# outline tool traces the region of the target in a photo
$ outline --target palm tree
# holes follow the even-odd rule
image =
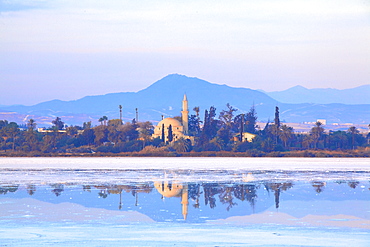
[[[101,124],[102,126],[104,122],[104,125],[106,125],[108,119],[107,116],[104,116],[98,119],[100,120],[98,120]]]
[[[196,112],[196,116],[199,117],[199,113],[200,109],[199,106],[197,106],[192,109]]]
[[[62,118],[56,117],[56,119],[52,121],[52,122],[54,126],[52,127],[56,130],[62,130],[64,126],[64,122],[60,119]]]
[[[359,132],[359,131],[355,126],[351,126],[347,131],[348,131],[349,134],[350,132],[352,139],[352,149],[355,149],[355,137]]]
[[[280,129],[282,130],[279,133],[280,139],[284,142],[284,146],[286,149],[287,145],[287,142],[291,139],[293,132],[293,128],[288,126],[284,124],[285,125],[282,125]]]
[[[31,119],[30,118],[27,124],[28,129],[31,131],[33,131],[36,127],[36,125],[35,120]]]
[[[312,138],[314,144],[314,148],[317,148],[317,144],[319,140],[320,140],[323,135],[324,131],[324,129],[322,126],[321,128],[322,124],[322,123],[318,121],[315,123],[315,127],[312,128],[310,132],[310,134]]]
[[[100,120],[98,120],[101,124],[102,126],[104,119],[102,118],[102,117],[98,119]]]
[[[177,140],[178,141],[173,142],[172,147],[178,152],[189,152],[191,148],[191,144],[190,141],[185,139],[185,138],[182,137]]]
[[[5,128],[5,133],[6,133],[8,137],[12,139],[12,150],[15,151],[15,141],[17,136],[20,132],[20,131],[17,124],[14,122],[10,122]]]
[[[103,118],[104,124],[104,125],[108,125],[107,124],[108,117],[106,116],[101,117]]]

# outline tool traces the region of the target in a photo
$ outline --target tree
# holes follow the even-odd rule
[[[117,127],[121,125],[123,125],[123,123],[121,119],[112,119],[108,121],[108,126]]]
[[[173,140],[173,136],[172,127],[171,123],[168,128],[168,135],[167,139],[168,137],[168,141],[170,144]]]
[[[349,138],[346,132],[344,131],[334,131],[336,132],[331,132],[328,137],[329,139],[329,148],[332,149],[342,149],[346,148],[350,146]]]
[[[70,126],[66,128],[66,131],[67,135],[71,136],[72,137],[76,136],[78,133],[78,127],[74,126]]]
[[[38,149],[38,139],[35,131],[32,131],[30,128],[29,130],[24,132],[25,144],[26,148],[28,146],[31,151],[34,151]]]
[[[28,130],[32,131],[35,130],[36,126],[36,123],[34,119],[29,119],[28,123],[27,124]]]
[[[355,149],[355,141],[356,135],[360,134],[359,133],[359,130],[354,126],[352,126],[346,131],[351,134],[351,143],[352,149]]]
[[[216,115],[216,108],[213,106],[211,106],[209,110],[205,110],[204,123],[204,124],[200,138],[200,144],[202,145],[208,142],[212,139],[217,135],[217,127],[218,121],[214,119]]]
[[[193,109],[196,113],[196,117],[199,117],[199,113],[200,109],[199,106],[194,107]]]
[[[223,141],[226,145],[229,143],[232,137],[232,133],[231,133],[233,122],[234,116],[234,112],[238,110],[234,108],[228,103],[227,104],[227,110],[222,110],[219,115],[220,122],[219,122],[221,126],[217,132],[217,134]]]
[[[100,145],[105,142],[108,142],[108,133],[109,133],[108,129],[105,125],[101,125],[93,128],[94,129],[95,139],[95,144]]]
[[[186,139],[182,137],[172,143],[172,147],[177,151],[175,152],[189,152],[191,149],[191,141]]]
[[[8,125],[8,121],[6,120],[0,120],[0,129],[1,129],[7,125]]]
[[[234,112],[238,110],[234,108],[228,103],[226,105],[228,109],[226,110],[222,110],[219,115],[219,118],[225,127],[226,126],[230,130],[233,122],[234,114]]]
[[[292,137],[293,133],[293,128],[288,126],[284,124],[284,125],[281,126],[281,130],[279,134],[280,138],[283,142],[284,144],[285,149],[287,146],[288,140],[289,142]]]
[[[275,114],[274,123],[278,128],[280,128],[280,124],[279,111],[279,107],[276,106],[275,110]]]
[[[275,141],[275,145],[277,145],[279,141],[279,137],[281,136],[280,126],[279,109],[276,105],[275,112],[274,125],[270,127],[272,127],[272,132],[274,136]]]
[[[193,108],[194,112],[195,110],[196,115],[190,115],[189,118],[188,126],[189,130],[189,134],[195,136],[199,136],[200,132],[200,123],[201,123],[199,115],[200,108],[198,106]]]
[[[312,128],[310,132],[310,136],[312,137],[312,141],[314,145],[314,148],[318,148],[317,147],[318,142],[322,139],[324,132],[324,128],[322,127],[322,123],[318,121],[315,123],[315,127]]]
[[[91,127],[91,121],[87,122],[84,122],[83,125],[83,130],[90,129]]]
[[[52,121],[53,126],[54,124],[53,128],[55,128],[57,130],[62,130],[64,126],[64,122],[60,119],[62,118],[57,117],[56,119]]]
[[[198,117],[195,115],[190,115],[189,120],[189,124],[188,122],[189,127],[189,131],[190,135],[197,136],[199,135],[200,131],[200,124],[199,117]]]
[[[162,132],[161,130],[161,136],[162,142],[165,142],[165,126],[166,125],[162,124],[162,130],[161,128]]]
[[[107,116],[104,116],[100,118],[99,119],[98,121],[102,124],[101,125],[105,124],[103,125],[107,125],[107,120],[108,120]]]
[[[123,140],[124,141],[132,141],[136,140],[139,136],[138,125],[135,123],[127,123],[125,124],[120,126],[116,129],[122,132]]]
[[[17,124],[14,122],[10,122],[9,124],[2,128],[3,132],[7,138],[11,140],[12,144],[12,150],[15,151],[16,138],[20,131]]]
[[[149,142],[153,133],[154,127],[152,123],[148,121],[144,122],[140,122],[138,123],[139,127],[139,138],[143,140],[143,146],[145,146],[147,142]]]
[[[85,129],[79,137],[80,141],[82,145],[93,145],[96,137],[94,129],[90,128],[86,129]]]
[[[254,105],[253,105],[250,110],[247,114],[246,117],[246,132],[253,133],[253,134],[256,133],[257,124],[256,126],[257,118],[257,114]]]

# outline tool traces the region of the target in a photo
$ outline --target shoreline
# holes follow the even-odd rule
[[[14,152],[0,153],[0,157],[270,157],[277,158],[281,157],[294,158],[304,157],[321,158],[337,158],[341,157],[354,158],[366,158],[370,157],[370,149],[366,148],[367,149],[360,149],[339,151],[325,150],[310,150],[288,151],[283,151],[265,152],[254,149],[246,152],[219,151],[185,152],[135,152],[105,153],[101,152],[81,153],[53,153],[31,152]]]

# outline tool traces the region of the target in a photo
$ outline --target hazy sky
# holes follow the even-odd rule
[[[305,0],[213,1],[188,1],[170,0],[166,1],[76,0],[0,0],[0,105],[21,104],[29,105],[52,99],[70,100],[92,95],[141,90],[168,74],[177,73],[199,78],[215,83],[270,91],[286,89],[299,84],[308,88],[327,87],[342,89],[370,83],[370,0]]]

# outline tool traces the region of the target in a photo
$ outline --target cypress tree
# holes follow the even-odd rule
[[[280,126],[279,111],[279,107],[276,106],[275,111],[275,117],[274,122],[278,129]]]
[[[172,125],[170,124],[168,128],[168,142],[172,142],[173,138]]]
[[[165,133],[164,129],[165,127],[163,123],[162,126],[162,137],[161,135],[162,142],[165,142]]]

